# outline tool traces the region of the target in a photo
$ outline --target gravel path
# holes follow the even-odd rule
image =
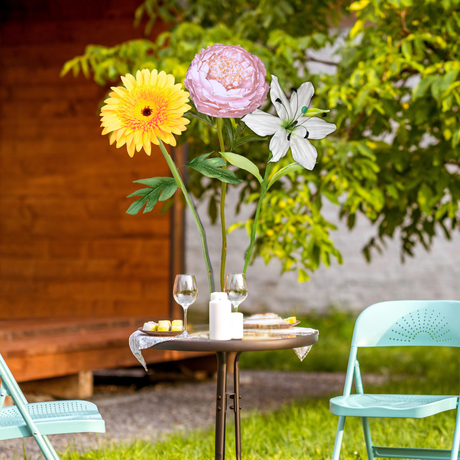
[[[70,444],[81,451],[110,440],[130,440],[137,437],[155,440],[159,435],[176,430],[185,430],[189,428],[207,427],[214,425],[216,381],[209,380],[204,382],[158,384],[133,392],[95,394],[90,400],[97,404],[101,414],[106,422],[106,433],[97,436],[92,434],[60,435],[49,437],[57,451],[64,451]],[[345,374],[328,373],[277,372],[263,371],[240,371],[240,378],[243,412],[254,410],[263,411],[276,409],[287,403],[305,398],[327,396],[340,394],[344,384]],[[17,459],[22,459],[22,440],[0,441],[0,459],[12,460],[16,452]],[[39,458],[40,451],[33,440],[29,438],[25,440],[27,453],[32,460]],[[233,388],[230,381],[228,388]]]

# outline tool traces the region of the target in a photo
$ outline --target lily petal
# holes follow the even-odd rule
[[[278,79],[275,75],[272,75],[272,80],[270,92],[270,97],[273,104],[279,117],[283,120],[288,119],[292,119],[293,115],[291,111],[289,102],[281,88]],[[277,99],[281,100],[281,102],[276,102]]]
[[[243,117],[242,120],[248,127],[258,135],[261,136],[273,135],[280,128],[282,121],[281,119],[263,111],[256,109],[255,111]]]
[[[291,95],[290,102],[291,111],[292,111],[294,119],[296,119],[300,116],[302,107],[308,107],[314,94],[314,88],[311,82],[305,82]]]
[[[308,140],[303,138],[300,136],[293,133],[291,137],[290,144],[292,155],[294,160],[299,164],[305,168],[312,171],[316,163],[317,153],[316,149]]]
[[[269,148],[272,153],[273,157],[271,158],[270,162],[278,162],[281,158],[285,156],[289,148],[289,142],[287,139],[287,132],[283,129],[279,129],[272,138],[269,145]]]
[[[337,128],[335,124],[326,122],[324,119],[316,117],[309,118],[304,118],[298,125],[296,130],[302,130],[297,134],[304,135],[304,129],[308,130],[309,135],[308,136],[309,139],[322,139],[336,130]]]

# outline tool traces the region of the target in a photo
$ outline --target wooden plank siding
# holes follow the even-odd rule
[[[125,197],[136,189],[133,180],[158,175],[171,175],[159,149],[154,149],[151,157],[140,151],[131,160],[126,151],[109,145],[108,136],[101,136],[98,107],[107,90],[80,75],[76,80],[71,74],[60,79],[59,74],[65,61],[83,52],[86,45],[92,43],[110,46],[134,38],[142,38],[142,28],[133,29],[133,15],[139,0],[116,1],[8,0],[1,8],[1,61],[0,84],[1,91],[0,146],[0,319],[131,315],[170,315],[171,241],[171,213],[160,214],[158,209],[146,215],[128,216],[125,212],[131,202]],[[153,33],[157,33],[165,27],[157,27]]]
[[[143,28],[133,28],[134,12],[141,0],[6,0],[0,4],[0,330],[30,328],[57,325],[66,319],[76,325],[77,330],[67,335],[66,329],[28,339],[26,334],[19,339],[13,334],[0,336],[0,350],[19,381],[64,375],[90,369],[133,365],[137,364],[128,347],[127,339],[136,324],[146,319],[182,317],[182,309],[172,301],[172,278],[183,270],[183,210],[179,202],[167,213],[162,214],[159,207],[150,213],[130,216],[125,213],[132,200],[125,197],[140,187],[133,180],[156,176],[169,176],[170,172],[159,149],[154,147],[150,158],[143,151],[130,158],[125,148],[117,149],[109,144],[109,136],[101,136],[99,106],[108,91],[82,76],[58,76],[66,60],[83,53],[87,44],[114,45],[130,39],[143,38]],[[147,362],[183,358],[184,354],[169,352],[147,352]],[[130,323],[109,331],[114,318],[130,318]],[[87,326],[93,319],[104,331],[93,334]],[[154,27],[153,36],[166,29],[164,24]]]

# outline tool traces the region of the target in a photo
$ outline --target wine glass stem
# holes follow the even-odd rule
[[[184,332],[187,333],[187,315],[188,307],[185,307],[184,310]]]

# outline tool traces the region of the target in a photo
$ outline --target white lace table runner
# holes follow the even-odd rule
[[[136,331],[129,337],[129,345],[132,352],[147,372],[147,365],[143,357],[141,350],[153,347],[163,342],[174,340],[181,337],[181,335],[169,337],[159,337],[147,335],[141,331]],[[245,338],[250,340],[251,335],[254,339],[273,336],[306,335],[305,336],[316,334],[318,331],[314,329],[301,327],[297,327],[293,328],[283,329],[263,330],[259,329],[255,330],[245,330]],[[294,348],[294,351],[301,361],[307,356],[313,346],[309,344],[309,346]],[[197,338],[208,338],[209,334],[207,331],[191,334],[187,337],[190,339]]]

